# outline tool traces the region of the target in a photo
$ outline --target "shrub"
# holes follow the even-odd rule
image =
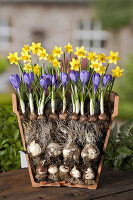
[[[106,150],[104,164],[109,167],[116,169],[120,169],[128,171],[133,171],[133,120],[130,120],[121,126],[119,131],[117,134],[117,123],[111,131],[111,135],[110,136],[108,145]]]
[[[13,114],[11,106],[6,106],[4,107],[0,107],[0,172],[12,170],[10,169],[16,169],[20,168],[20,158],[19,151],[23,149],[20,136],[17,119],[15,115]]]
[[[116,84],[114,90],[118,93],[120,97],[119,108],[119,119],[132,119],[133,113],[133,82],[133,64],[133,56],[130,56],[126,65],[124,75],[125,76],[121,77],[121,81]]]

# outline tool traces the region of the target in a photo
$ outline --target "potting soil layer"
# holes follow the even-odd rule
[[[44,181],[51,182],[64,181],[73,184],[86,185],[90,185],[94,184],[97,175],[97,171],[99,163],[102,153],[103,146],[107,131],[109,126],[110,118],[113,106],[109,103],[105,103],[105,114],[110,117],[106,121],[102,121],[98,120],[95,122],[89,122],[89,120],[83,122],[78,119],[77,121],[71,119],[72,113],[72,104],[69,98],[67,100],[67,113],[68,115],[66,120],[62,120],[59,118],[55,120],[51,119],[48,117],[51,111],[50,106],[50,100],[46,105],[44,110],[44,114],[45,118],[33,120],[32,122],[29,117],[30,113],[27,109],[25,116],[21,121],[23,129],[27,151],[29,158],[32,171],[35,182],[40,182]],[[56,114],[61,113],[62,105],[62,101],[59,97],[56,101]],[[99,116],[100,112],[100,107],[98,102],[96,102],[95,111],[95,116]],[[89,112],[89,102],[86,98],[85,107],[85,115],[88,116]]]

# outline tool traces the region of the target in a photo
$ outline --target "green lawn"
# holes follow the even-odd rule
[[[3,94],[0,94],[0,106],[9,105],[13,104],[12,103],[11,94],[9,93],[5,94],[7,93]]]

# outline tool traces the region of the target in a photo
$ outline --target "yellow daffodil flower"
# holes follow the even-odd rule
[[[54,58],[53,62],[52,63],[55,68],[59,67],[60,69],[60,66],[61,68],[60,63],[57,59],[58,58]]]
[[[58,56],[56,57],[60,58],[62,53],[64,53],[62,51],[62,47],[59,47],[55,46],[55,47],[52,51],[54,57]]]
[[[40,72],[38,64],[36,64],[33,68],[33,73],[37,75],[38,77],[40,74]]]
[[[33,55],[39,53],[39,51],[43,49],[41,46],[41,43],[36,43],[32,42],[32,46],[30,46],[30,50],[32,50],[32,53]]]
[[[106,67],[100,66],[99,67],[94,69],[96,73],[99,73],[100,75],[104,74]]]
[[[102,62],[101,64],[98,60],[93,61],[91,62],[91,66],[90,67],[96,70],[97,69],[101,66],[102,66]]]
[[[24,52],[29,52],[30,50],[29,45],[24,45],[24,49],[23,47],[22,50]]]
[[[22,61],[23,59],[24,63],[32,61],[31,60],[31,54],[30,56],[29,52],[25,51],[27,52],[21,52],[21,55],[23,56],[20,57]]]
[[[119,65],[118,67],[117,65],[115,69],[112,69],[113,75],[112,73],[112,77],[121,77],[122,75],[122,71],[123,73],[124,69],[120,69]]]
[[[120,60],[120,57],[118,56],[119,54],[117,50],[116,52],[110,51],[110,56],[108,57],[109,61],[109,63],[114,63],[116,66],[117,62],[118,61]]]
[[[78,56],[79,60],[81,58],[86,58],[86,55],[84,55],[88,52],[86,51],[84,51],[84,46],[79,47],[81,48],[76,47],[76,51],[73,53]]]
[[[16,51],[15,53],[11,54],[13,53],[9,53],[9,56],[6,57],[10,60],[10,64],[16,63],[14,64],[18,65],[18,61],[21,59],[18,57],[18,53]]]
[[[24,70],[29,71],[33,70],[32,69],[31,65],[32,64],[29,63],[25,64]]]
[[[69,54],[73,51],[72,46],[72,44],[71,46],[69,42],[67,46],[63,46],[65,47],[65,52],[68,52]]]
[[[49,55],[48,55],[47,61],[48,59],[49,63],[53,62],[54,58],[53,54]]]
[[[104,53],[96,55],[98,56],[97,60],[98,58],[98,61],[102,63],[102,62],[105,63],[106,63],[106,60],[107,58]]]
[[[78,71],[79,71],[79,70],[81,66],[80,59],[77,59],[77,60],[74,58],[73,57],[71,63],[70,61],[71,69],[71,70]]]
[[[37,54],[39,56],[39,60],[43,60],[41,59],[47,60],[48,53],[47,55],[46,50],[47,49],[42,49],[44,50],[40,50]]]
[[[87,59],[91,61],[94,61],[97,57],[96,52],[88,52],[88,54]]]

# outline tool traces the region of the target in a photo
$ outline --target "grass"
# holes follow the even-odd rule
[[[4,94],[0,94],[0,106],[9,105],[13,104],[12,103],[11,94],[9,93],[2,93]]]

